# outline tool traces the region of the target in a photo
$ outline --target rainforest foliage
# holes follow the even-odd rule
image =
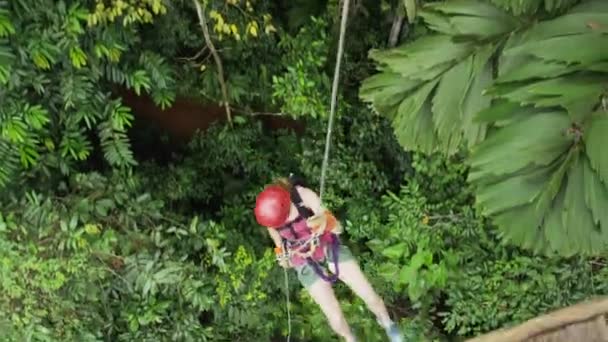
[[[294,173],[303,177],[312,188],[318,189],[337,40],[339,0],[71,0],[0,0],[0,339],[10,341],[280,341],[288,333],[283,272],[274,259],[271,240],[251,215],[256,193],[274,177]],[[608,215],[608,154],[600,152],[608,133],[608,6],[603,0],[509,0],[391,1],[361,0],[352,2],[340,86],[338,116],[332,142],[325,200],[345,224],[345,240],[409,339],[417,341],[453,341],[517,323],[550,310],[608,292]],[[159,109],[175,109],[182,96],[231,109],[216,123],[193,136],[187,144],[178,143],[126,103],[125,92],[148,96]],[[289,272],[294,341],[337,341],[319,309]],[[345,285],[335,286],[348,321],[363,341],[385,341],[372,315]],[[304,125],[303,131],[268,129],[267,118],[290,118],[291,126]]]

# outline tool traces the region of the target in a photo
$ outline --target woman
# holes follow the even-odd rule
[[[258,223],[266,227],[274,243],[278,261],[281,266],[295,268],[298,278],[325,315],[332,329],[348,342],[357,341],[344,317],[338,301],[330,284],[339,279],[348,285],[366,304],[375,315],[379,324],[385,329],[390,341],[395,342],[404,341],[397,326],[390,318],[383,300],[377,295],[364,275],[348,247],[339,243],[337,236],[342,228],[331,212],[322,208],[320,199],[314,191],[286,179],[282,179],[264,189],[256,199],[255,215]],[[333,275],[326,275],[319,264],[326,260]]]

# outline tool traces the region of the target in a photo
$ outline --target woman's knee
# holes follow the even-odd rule
[[[350,327],[349,326],[343,315],[336,315],[331,317],[327,317],[328,319],[329,324],[334,331],[341,336],[345,337],[351,335]]]
[[[351,335],[350,328],[344,316],[338,301],[333,292],[333,288],[328,283],[321,281],[317,281],[308,288],[308,290],[314,301],[318,304],[325,316],[331,328],[338,334],[344,337],[347,337]]]

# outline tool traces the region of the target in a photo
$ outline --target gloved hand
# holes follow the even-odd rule
[[[290,261],[289,254],[283,251],[284,250],[280,247],[275,247],[275,251],[276,259],[279,265],[284,268],[291,268],[292,266]]]
[[[307,219],[307,223],[313,232],[321,234],[325,232],[331,232],[335,234],[340,234],[342,231],[342,227],[340,223],[332,213],[328,210],[324,210],[324,212],[320,214],[315,215]]]

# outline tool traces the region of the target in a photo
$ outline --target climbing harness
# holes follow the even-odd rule
[[[312,218],[315,214],[309,208],[305,207],[297,190],[294,185],[290,192],[291,201],[296,207],[299,214],[297,218],[281,227],[277,228],[279,232],[287,230],[291,233],[291,238],[285,238],[281,252],[281,260],[291,260],[292,257],[298,257],[306,261],[316,274],[326,281],[333,283],[337,280],[339,275],[338,260],[338,256],[339,240],[336,234],[331,230],[332,226],[325,225],[321,231],[311,232],[310,237],[303,239],[296,231],[293,226],[304,221],[308,222],[308,219]],[[317,260],[315,260],[315,254],[318,248],[323,248],[321,241],[322,237],[329,237],[330,241],[328,247],[331,251],[335,273],[332,275],[326,275],[321,268]],[[320,252],[326,254],[327,250]]]
[[[337,55],[332,86],[332,90],[331,99],[329,119],[327,132],[320,181],[320,187],[319,196],[322,200],[324,192],[325,182],[328,164],[331,141],[337,96],[342,56],[343,56],[345,35],[349,9],[350,5],[350,0],[344,0],[342,9],[340,30]],[[286,300],[288,321],[288,329],[287,342],[289,342],[292,328],[291,321],[289,291],[289,282],[287,270],[284,267]],[[334,258],[336,269],[336,273],[338,272],[337,261],[337,246],[338,242],[336,236],[332,244]]]

